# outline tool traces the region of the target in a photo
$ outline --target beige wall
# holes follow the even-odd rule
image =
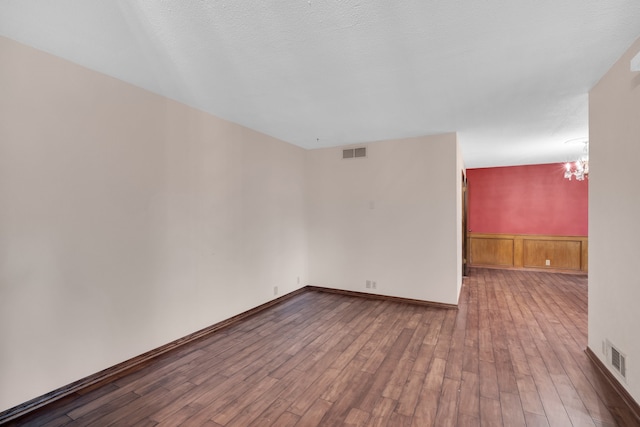
[[[638,160],[640,156],[640,72],[630,72],[630,59],[640,51],[640,38],[630,48],[590,92],[590,163],[589,210],[589,347],[605,362],[601,343],[607,339],[627,356],[628,379],[621,381],[637,402],[640,402],[640,341],[638,331],[640,316],[638,305],[640,298],[640,275],[637,267],[638,263],[640,234],[640,195],[636,173]]]
[[[463,259],[462,244],[464,236],[463,224],[462,224],[464,205],[463,207],[462,192],[463,175],[466,176],[466,169],[464,163],[462,151],[457,140],[457,133],[456,136],[456,167],[455,165],[456,181],[455,186],[457,195],[456,204],[456,242],[458,242],[456,248],[456,264],[457,268],[456,281],[457,285],[456,298],[456,304],[459,297],[462,286],[463,278],[462,267]]]
[[[275,285],[281,295],[308,284],[364,291],[364,279],[378,281],[377,293],[456,304],[461,284],[460,175],[462,158],[454,134],[369,144],[369,158],[348,163],[340,159],[340,148],[309,152],[0,37],[0,333],[0,411],[9,408],[273,299]],[[310,257],[315,258],[312,278],[308,274]]]
[[[23,402],[234,315],[272,299],[275,285],[283,295],[307,283],[307,247],[305,209],[304,150],[198,111],[0,37],[0,325],[0,411]]]
[[[371,143],[367,145],[367,158],[342,159],[342,147],[314,150],[307,153],[308,204],[310,284],[341,289],[456,304],[461,283],[461,184],[462,166],[455,133],[435,136]],[[366,289],[366,280],[376,281],[377,289]]]

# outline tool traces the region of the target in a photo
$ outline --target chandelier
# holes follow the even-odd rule
[[[577,181],[583,181],[586,177],[588,180],[589,170],[589,140],[584,141],[583,155],[579,159],[574,162],[569,162],[565,164],[565,168],[564,177],[570,180],[575,177]]]

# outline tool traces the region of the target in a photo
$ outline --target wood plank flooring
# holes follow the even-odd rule
[[[636,421],[583,353],[587,342],[587,280],[584,276],[473,268],[463,287],[458,311],[311,291],[297,296],[241,322],[163,356],[111,382],[65,398],[16,421],[10,425],[64,426],[342,426],[637,426]]]

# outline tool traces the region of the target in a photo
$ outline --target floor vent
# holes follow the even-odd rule
[[[353,158],[359,158],[366,157],[366,147],[362,147],[358,148],[344,149],[342,158],[344,159]]]
[[[622,353],[607,340],[606,344],[609,350],[608,355],[609,362],[612,367],[626,380],[626,356]]]

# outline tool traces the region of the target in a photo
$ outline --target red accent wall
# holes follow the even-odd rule
[[[470,231],[479,233],[534,234],[565,236],[588,236],[588,179],[582,181],[568,180],[563,177],[564,164],[545,164],[538,165],[471,169],[467,169],[467,178],[469,183],[468,206],[468,226]]]

